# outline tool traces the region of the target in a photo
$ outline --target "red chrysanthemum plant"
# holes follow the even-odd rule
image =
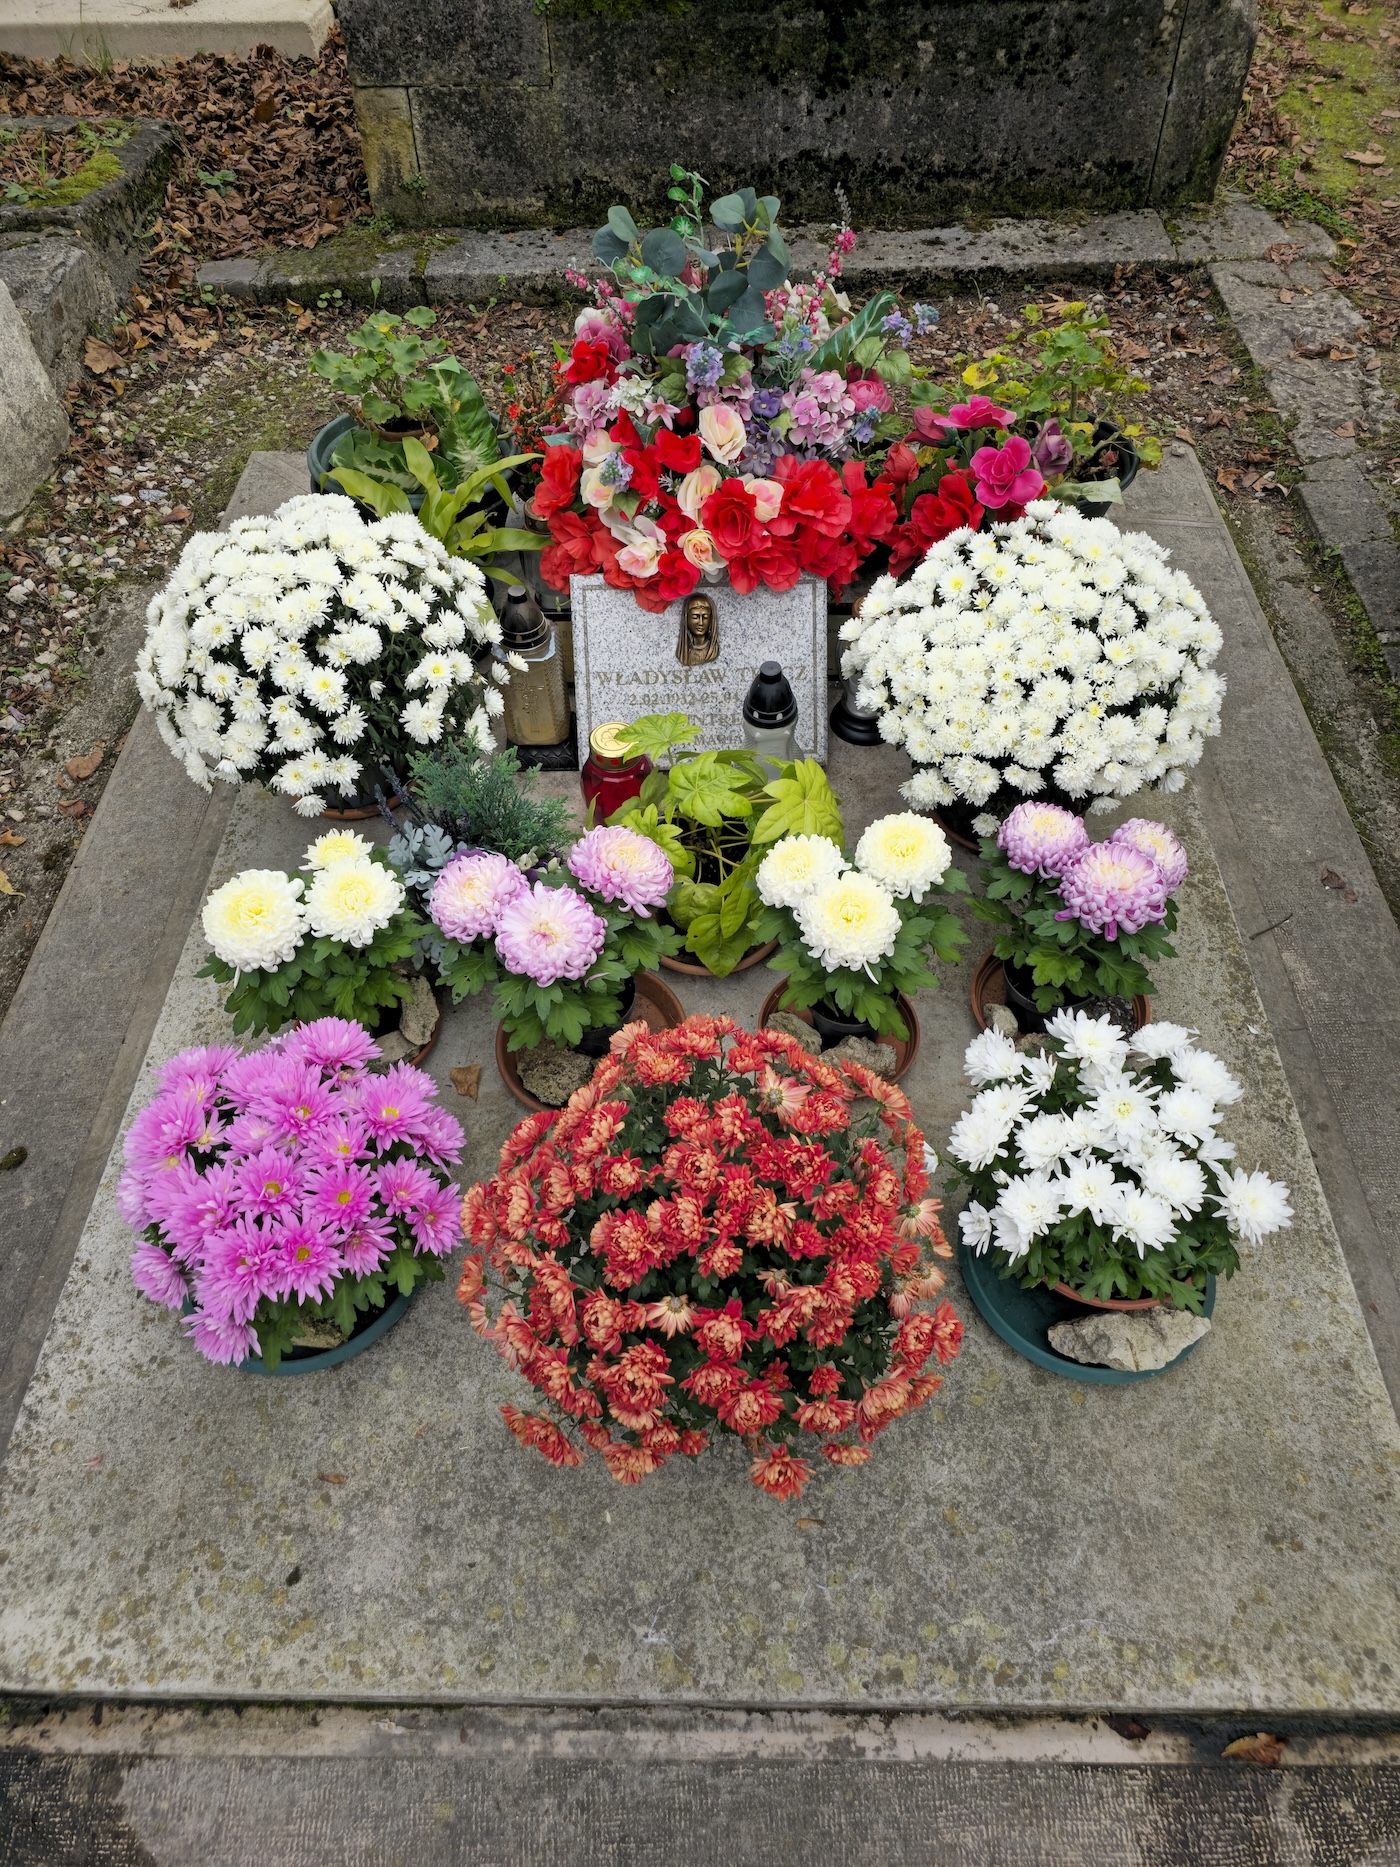
[[[501,1408],[509,1430],[556,1465],[578,1465],[593,1447],[621,1483],[636,1483],[676,1453],[699,1455],[717,1431],[736,1434],[751,1451],[753,1481],[779,1499],[797,1497],[814,1470],[808,1451],[839,1466],[864,1464],[876,1434],[923,1403],[942,1383],[928,1365],[957,1355],[963,1328],[949,1303],[936,1300],[945,1278],[935,1259],[951,1257],[928,1186],[924,1141],[902,1090],[855,1064],[831,1065],[771,1028],[752,1035],[727,1018],[695,1017],[661,1034],[634,1023],[613,1038],[613,1050],[563,1110],[528,1117],[503,1146],[498,1174],[467,1191],[463,1213],[470,1254],[457,1291],[476,1329],[544,1396],[547,1412]]]

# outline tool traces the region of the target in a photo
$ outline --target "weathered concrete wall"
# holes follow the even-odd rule
[[[681,0],[675,13],[647,6],[629,20],[583,9],[595,0],[557,0],[541,15],[530,0],[423,0],[409,8],[378,0],[340,0],[375,205],[409,224],[570,225],[599,220],[614,200],[661,210],[672,158],[704,173],[719,189],[748,182],[783,196],[785,220],[831,220],[840,182],[859,222],[898,227],[969,213],[1025,213],[1068,208],[1137,208],[1209,197],[1235,116],[1255,37],[1255,0]]]

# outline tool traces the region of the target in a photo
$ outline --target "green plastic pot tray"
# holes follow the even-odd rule
[[[1015,1277],[1000,1278],[990,1254],[977,1256],[960,1240],[957,1247],[959,1268],[974,1305],[994,1332],[1026,1359],[1058,1375],[1083,1383],[1124,1384],[1146,1380],[1178,1366],[1198,1345],[1193,1343],[1161,1370],[1126,1371],[1077,1362],[1058,1354],[1050,1345],[1047,1331],[1056,1324],[1085,1316],[1086,1309],[1046,1287],[1024,1288]],[[1212,1274],[1208,1279],[1203,1308],[1207,1318],[1213,1313],[1217,1281]]]
[[[375,1318],[334,1348],[317,1352],[282,1357],[275,1369],[267,1366],[260,1357],[249,1357],[237,1365],[240,1371],[271,1377],[290,1377],[326,1370],[362,1353],[382,1337],[405,1313],[416,1291],[397,1295]]]

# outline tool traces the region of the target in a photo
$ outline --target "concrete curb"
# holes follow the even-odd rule
[[[1292,426],[1291,440],[1307,474],[1296,493],[1320,545],[1338,556],[1377,633],[1391,674],[1400,679],[1400,558],[1386,505],[1368,477],[1367,461],[1353,434],[1358,421],[1373,431],[1396,418],[1395,400],[1378,378],[1379,358],[1363,341],[1365,321],[1319,267],[1301,256],[1295,243],[1279,229],[1280,243],[1271,258],[1213,264],[1209,272],[1255,365],[1264,373],[1273,403]]]
[[[1106,279],[1121,265],[1167,270],[1214,261],[1257,260],[1282,239],[1291,239],[1307,257],[1330,258],[1334,246],[1322,231],[1308,226],[1286,235],[1277,222],[1240,196],[1228,195],[1207,209],[1168,219],[1153,209],[1060,222],[1043,219],[997,221],[981,232],[958,226],[903,232],[864,232],[842,281],[860,294],[898,285],[910,291],[1043,277]],[[574,297],[562,276],[566,263],[588,256],[592,228],[463,233],[445,245],[443,230],[407,244],[403,234],[374,251],[359,237],[339,255],[332,242],[310,254],[284,249],[253,258],[212,262],[199,269],[199,283],[255,303],[300,299],[336,289],[353,302],[371,302],[373,280],[380,280],[379,304],[400,310],[421,302],[483,301],[495,294],[528,303],[554,303]],[[824,228],[798,227],[789,242],[797,272],[814,270],[828,248]]]

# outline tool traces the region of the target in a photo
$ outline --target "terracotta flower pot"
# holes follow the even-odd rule
[[[1008,1000],[1002,961],[996,957],[994,951],[989,951],[976,966],[969,990],[971,1009],[979,1030],[984,1030],[988,1027],[981,1007],[986,1003],[1006,1004]],[[1151,1009],[1149,997],[1137,994],[1131,1002],[1135,1030],[1141,1029],[1151,1021]]]
[[[686,1014],[681,1002],[665,983],[654,974],[640,971],[635,977],[635,1001],[629,1022],[644,1021],[653,1032],[674,1028],[684,1021]],[[518,1074],[517,1055],[508,1049],[508,1038],[503,1026],[497,1026],[495,1053],[499,1074],[509,1093],[526,1109],[537,1111],[548,1107],[526,1089]]]
[[[914,1008],[904,995],[896,994],[896,1005],[909,1031],[908,1039],[901,1040],[887,1034],[876,1036],[875,1041],[889,1045],[896,1051],[895,1080],[902,1078],[912,1065],[919,1051],[920,1039],[920,1024]],[[777,1010],[787,982],[784,978],[777,983],[764,1000],[758,1019],[758,1027],[762,1028]],[[791,1014],[815,1028],[814,1020],[809,1010],[793,1008]]]
[[[688,976],[706,978],[716,978],[721,977],[692,956],[674,957],[662,956],[659,963],[664,969]],[[751,948],[735,966],[729,976],[748,969],[768,958],[776,948],[777,944],[776,940]]]
[[[1137,1311],[1161,1306],[1161,1299],[1149,1297],[1134,1299],[1098,1299],[1072,1288],[1061,1281],[1052,1285],[1055,1292],[1079,1304],[1096,1309],[1120,1311]]]

